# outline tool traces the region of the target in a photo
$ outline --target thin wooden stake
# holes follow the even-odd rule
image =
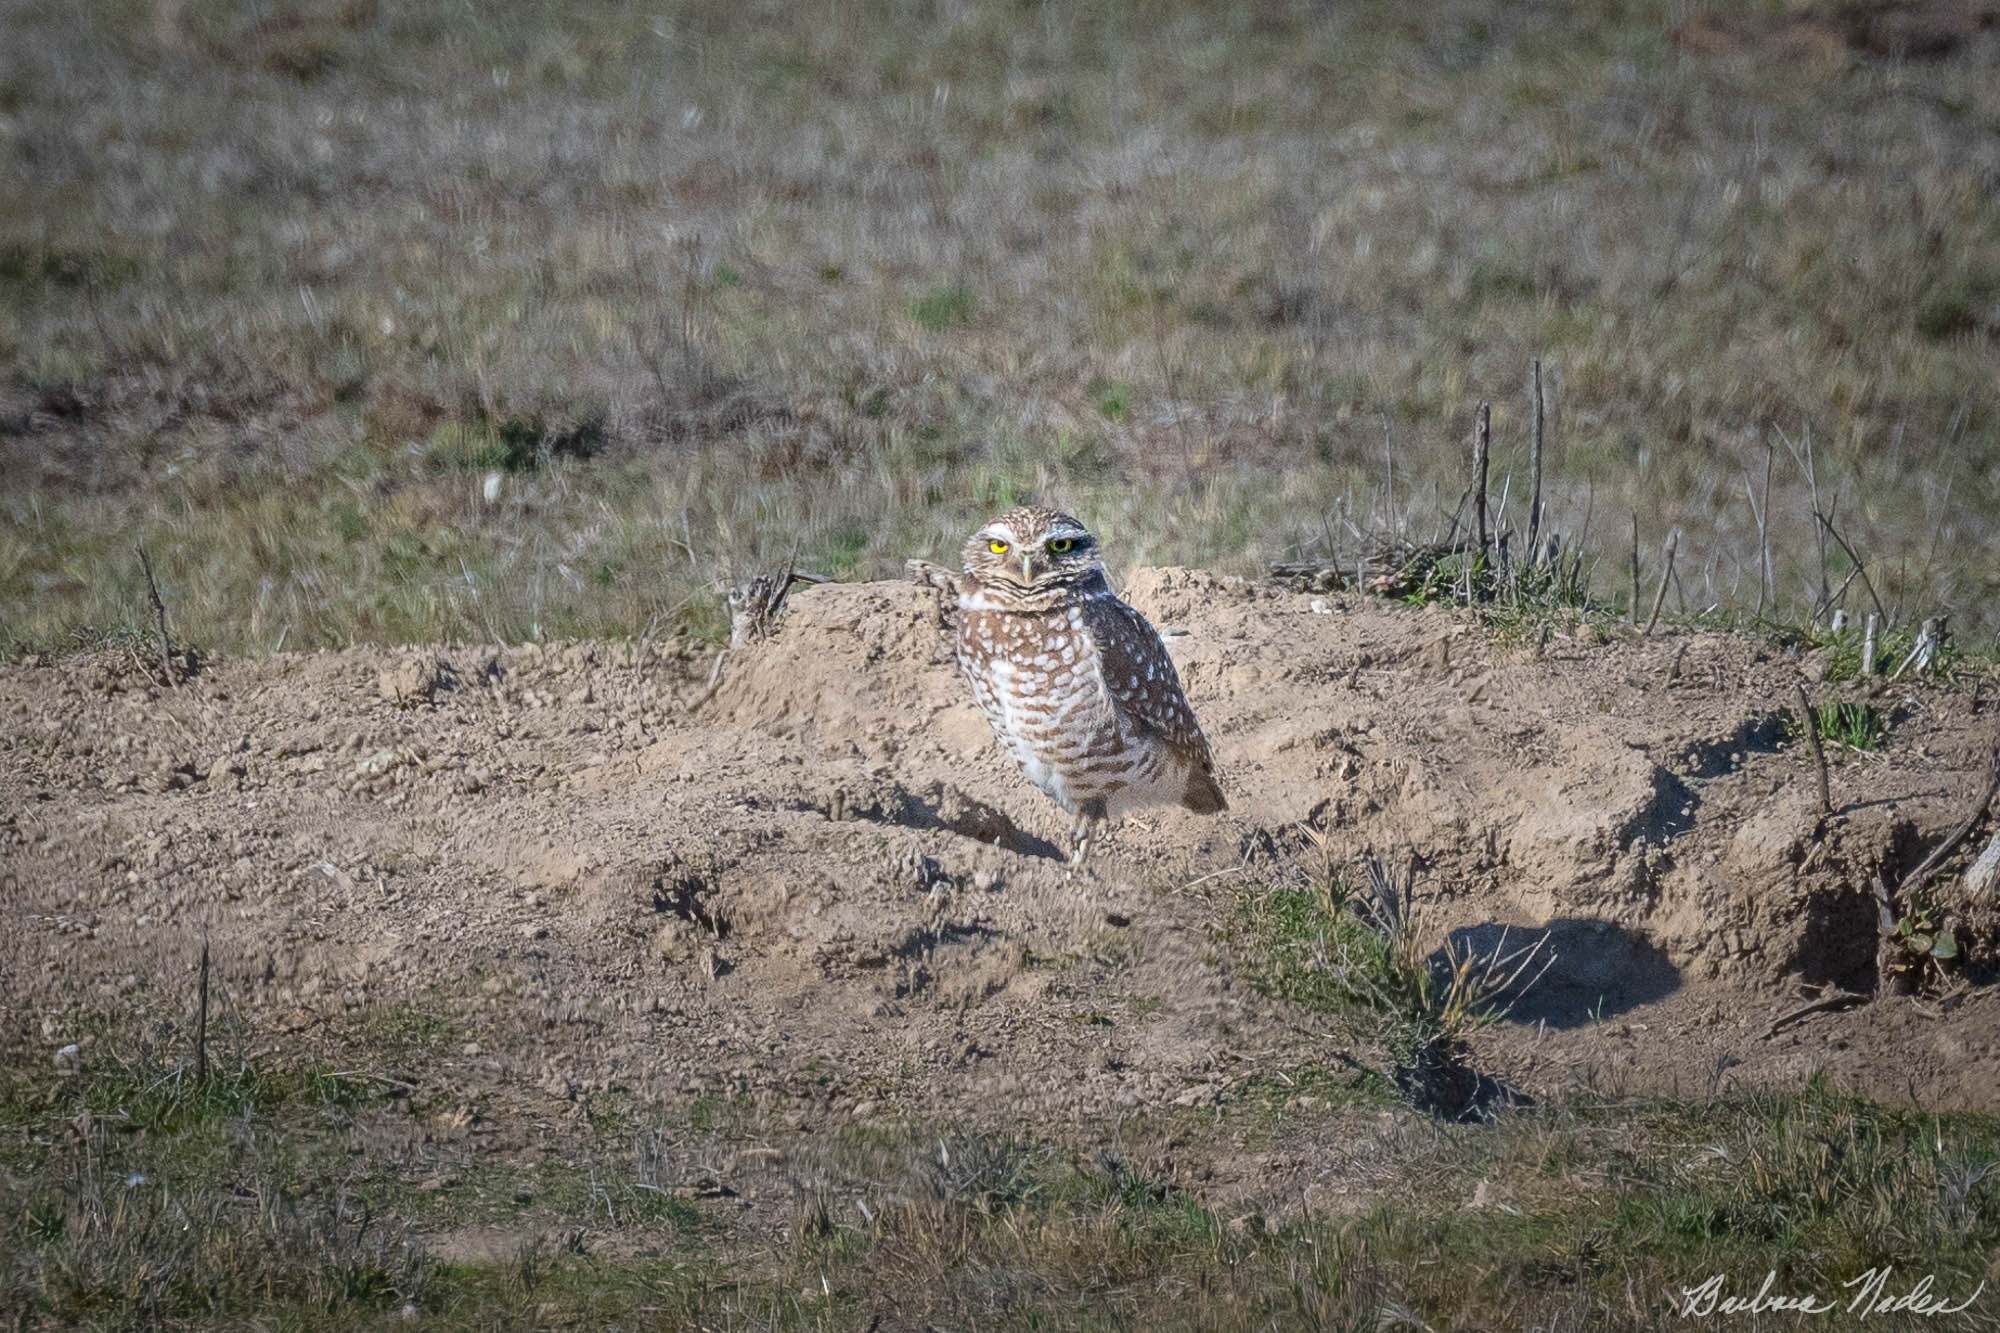
[[[1866,615],[1861,664],[1861,677],[1871,678],[1875,672],[1879,618],[1877,613],[1871,612]]]
[[[1542,510],[1543,453],[1544,439],[1544,399],[1541,361],[1537,357],[1532,364],[1533,400],[1533,431],[1531,451],[1531,495],[1528,522],[1528,561],[1532,568],[1539,556],[1539,538]]]
[[[1823,818],[1833,813],[1831,804],[1829,775],[1823,747],[1819,734],[1818,718],[1802,684],[1795,683],[1795,689],[1801,712],[1801,721],[1809,743],[1816,769],[1820,811]]]
[[[1670,533],[1664,552],[1664,565],[1643,635],[1650,636],[1656,626],[1662,610],[1665,596],[1673,570],[1679,532],[1677,528]]]

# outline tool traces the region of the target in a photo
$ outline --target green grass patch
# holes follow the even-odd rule
[[[874,1322],[1005,1329],[1377,1327],[1390,1315],[1435,1326],[1650,1328],[1672,1317],[1671,1298],[1713,1272],[1747,1296],[1771,1269],[1784,1289],[1832,1292],[1870,1266],[1932,1276],[1940,1296],[1969,1296],[2000,1243],[2000,1117],[1887,1108],[1814,1083],[1796,1093],[1551,1103],[1469,1127],[1395,1111],[1383,1081],[1310,1069],[1242,1084],[1222,1106],[1039,1131],[920,1121],[780,1130],[750,1105],[647,1122],[645,1108],[564,1120],[553,1150],[525,1167],[434,1143],[406,1161],[383,1097],[354,1097],[282,1071],[146,1089],[110,1060],[29,1073],[10,1053],[10,1077],[68,1089],[2,1116],[0,1291],[31,1326],[340,1328],[415,1317],[425,1328],[478,1329],[635,1324],[850,1328]],[[1290,891],[1258,895],[1253,918],[1279,972],[1318,973],[1325,912]],[[1339,1212],[1301,1205],[1294,1180],[1216,1190],[1209,1170],[1232,1143],[1252,1143],[1259,1160],[1318,1162],[1309,1177],[1345,1200]],[[726,1175],[723,1183],[788,1199],[778,1216],[700,1202],[711,1170],[743,1142],[774,1149],[772,1176]],[[384,1042],[369,1064],[444,1038],[417,1015],[385,1015],[364,1030]],[[472,1228],[498,1238],[494,1258],[442,1260],[431,1237]],[[1352,1004],[1293,981],[1305,1003]],[[451,1177],[440,1189],[412,1178],[436,1169]],[[448,1090],[426,1087],[411,1100],[434,1104]]]
[[[970,289],[962,285],[952,284],[933,289],[914,300],[910,306],[911,317],[921,326],[933,332],[942,332],[967,326],[971,323],[976,307],[976,298]]]
[[[603,419],[589,414],[567,425],[554,425],[538,414],[497,416],[480,415],[468,421],[448,422],[436,428],[424,450],[425,458],[433,469],[472,472],[498,471],[519,474],[542,470],[560,461],[583,461],[594,457],[606,443]]]
[[[1818,705],[1815,709],[1815,721],[1819,734],[1823,740],[1858,751],[1867,752],[1879,750],[1885,741],[1886,729],[1882,713],[1867,702],[1835,701]]]
[[[1107,420],[1124,421],[1130,413],[1134,396],[1134,386],[1122,381],[1097,379],[1091,382],[1087,391],[1095,407]]]

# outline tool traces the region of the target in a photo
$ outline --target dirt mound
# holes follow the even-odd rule
[[[956,680],[935,595],[901,584],[827,585],[797,592],[777,634],[730,656],[710,697],[705,653],[626,645],[348,652],[212,663],[175,690],[87,661],[0,671],[9,1008],[23,1029],[48,1035],[140,988],[176,986],[204,931],[233,1006],[264,1031],[400,1004],[436,1010],[477,1035],[464,1077],[558,1099],[590,1087],[668,1098],[716,1091],[787,1098],[802,1114],[837,1118],[900,1105],[983,1118],[1079,1114],[1214,1099],[1258,1073],[1337,1061],[1325,1024],[1245,985],[1229,931],[1235,896],[1271,873],[1304,822],[1414,868],[1439,939],[1548,931],[1559,961],[1483,1053],[1530,1093],[1592,1067],[1619,1068],[1634,1086],[1691,1085],[1732,1061],[1774,1080],[1822,1065],[1869,1088],[1950,1104],[1992,1100],[1997,1006],[1974,1000],[1942,1019],[1887,1002],[1763,1037],[1803,980],[1872,988],[1876,934],[1869,878],[1904,871],[1971,802],[1995,726],[1972,697],[1922,688],[1891,701],[1888,748],[1835,762],[1836,818],[1819,828],[1808,759],[1786,740],[1785,709],[1804,662],[1727,635],[1501,644],[1456,614],[1299,594],[1184,570],[1142,570],[1124,592],[1161,627],[1215,748],[1232,812],[1208,821],[1173,811],[1112,831],[1087,882],[1064,879],[1064,819],[1010,769]]]

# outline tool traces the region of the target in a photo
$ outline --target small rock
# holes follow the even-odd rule
[[[80,1046],[74,1042],[63,1046],[56,1051],[54,1057],[54,1064],[57,1070],[64,1073],[75,1073],[80,1068],[81,1060]]]
[[[392,749],[380,749],[366,756],[356,764],[356,773],[367,776],[379,775],[392,771],[403,762],[402,756]]]
[[[530,940],[539,940],[547,938],[550,932],[546,925],[534,923],[530,923],[522,927],[520,932],[523,938]]]
[[[876,1111],[876,1103],[872,1100],[865,1100],[856,1104],[851,1112],[853,1120],[860,1121],[870,1116]]]

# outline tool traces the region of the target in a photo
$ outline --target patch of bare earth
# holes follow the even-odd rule
[[[1063,877],[1063,819],[1004,762],[954,676],[931,592],[894,583],[803,589],[772,639],[734,653],[702,706],[708,661],[681,649],[624,645],[366,650],[216,662],[166,691],[116,656],[0,671],[5,922],[0,955],[17,1040],[33,1042],[139,986],[181,985],[204,933],[230,1014],[252,1032],[301,1035],[348,1015],[405,1005],[449,1020],[458,1035],[424,1076],[548,1120],[598,1092],[670,1107],[721,1096],[795,1129],[898,1116],[1039,1128],[1229,1101],[1257,1081],[1350,1066],[1341,1034],[1248,985],[1229,927],[1235,903],[1310,820],[1345,850],[1414,861],[1439,940],[1547,930],[1557,959],[1538,988],[1478,1040],[1481,1065],[1535,1097],[1594,1081],[1633,1091],[1703,1088],[1716,1076],[1789,1087],[1819,1069],[1866,1093],[1945,1107],[1991,1106],[2000,1087],[2000,1006],[1978,989],[1945,1004],[1891,998],[1765,1033],[1812,982],[1873,990],[1876,942],[1871,876],[1899,877],[1963,814],[1981,787],[1997,721],[1976,696],[1920,686],[1882,698],[1893,722],[1885,751],[1834,762],[1835,817],[1820,827],[1809,757],[1786,740],[1785,707],[1813,664],[1722,634],[1503,646],[1452,614],[1311,597],[1183,570],[1139,570],[1125,591],[1164,630],[1216,749],[1233,811],[1212,821],[1173,812],[1115,831],[1082,883]]]

